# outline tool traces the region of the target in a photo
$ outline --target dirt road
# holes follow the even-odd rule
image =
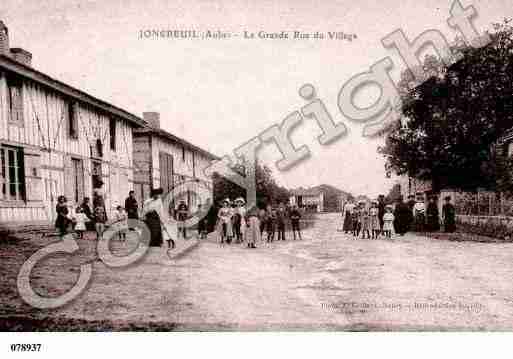
[[[41,318],[44,327],[46,318],[65,318],[87,322],[100,321],[95,328],[126,328],[135,323],[142,328],[155,324],[165,329],[184,330],[398,330],[513,330],[513,244],[454,242],[410,235],[390,240],[357,240],[338,231],[339,217],[332,214],[320,215],[314,227],[305,232],[303,241],[292,241],[290,237],[284,242],[259,245],[258,249],[249,249],[239,245],[220,245],[209,239],[182,258],[171,262],[159,249],[153,249],[142,262],[124,269],[112,269],[94,258],[93,241],[81,241],[81,254],[72,258],[62,257],[51,258],[35,269],[33,283],[40,293],[58,295],[69,288],[78,275],[78,264],[88,260],[94,262],[94,274],[88,290],[68,305],[56,310],[35,311],[20,301],[15,290],[15,274],[21,263],[34,249],[19,250],[20,244],[1,245],[0,250],[3,260],[0,267],[6,278],[2,285],[3,294],[0,300],[3,317],[15,314],[22,317]],[[112,322],[124,325],[106,325]]]

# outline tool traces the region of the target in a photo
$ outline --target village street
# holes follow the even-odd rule
[[[77,277],[79,263],[94,262],[94,271],[90,285],[82,295],[63,308],[43,311],[35,310],[22,303],[15,290],[17,271],[23,260],[37,249],[32,247],[34,243],[43,244],[42,240],[0,244],[2,281],[0,303],[1,326],[8,326],[5,318],[24,317],[39,320],[38,325],[66,328],[66,320],[83,320],[83,330],[89,322],[98,321],[100,328],[159,328],[169,330],[467,330],[490,330],[513,329],[513,244],[462,242],[432,239],[411,234],[391,240],[356,240],[336,230],[341,223],[337,214],[321,214],[312,228],[306,230],[302,241],[292,241],[289,232],[286,242],[259,245],[256,250],[237,245],[221,246],[210,238],[179,259],[170,261],[162,251],[154,249],[139,263],[120,269],[110,269],[94,258],[93,241],[80,240],[81,253],[73,257],[65,256],[51,257],[33,271],[33,285],[38,292],[56,295],[70,287]],[[48,318],[59,318],[61,324],[49,324]],[[75,323],[74,330],[82,329]]]

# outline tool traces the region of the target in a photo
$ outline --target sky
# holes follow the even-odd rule
[[[459,35],[446,24],[452,0],[329,1],[311,0],[213,0],[141,1],[125,0],[81,1],[77,0],[25,1],[3,0],[0,6],[0,17],[9,27],[11,46],[24,48],[33,53],[33,66],[39,70],[139,116],[145,111],[160,111],[162,128],[220,156],[227,154],[306,104],[298,94],[299,88],[306,83],[312,84],[336,123],[343,122],[349,129],[348,135],[328,145],[320,145],[316,139],[322,132],[314,121],[306,119],[290,134],[295,146],[308,145],[311,155],[287,171],[279,171],[274,164],[281,156],[274,144],[264,145],[258,158],[271,167],[279,183],[289,188],[329,184],[350,192],[375,197],[381,193],[387,194],[397,178],[386,178],[383,158],[376,149],[384,143],[384,138],[372,139],[362,137],[362,124],[352,122],[341,114],[337,106],[337,96],[344,83],[388,55],[395,62],[391,75],[396,81],[405,66],[396,52],[383,48],[381,39],[397,29],[402,29],[410,40],[429,29],[438,29],[450,40]],[[140,39],[139,31],[155,29],[219,31],[240,34],[244,32],[340,32],[357,35],[353,40],[315,40],[245,39],[241,36],[224,39]],[[505,17],[513,17],[513,7],[510,0],[462,0],[463,6],[473,5],[479,14],[473,21],[480,33]],[[361,107],[373,104],[380,92],[371,88],[356,99]]]

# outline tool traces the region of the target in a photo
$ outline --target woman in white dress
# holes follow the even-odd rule
[[[221,207],[218,212],[218,230],[220,235],[221,245],[225,242],[230,243],[233,236],[232,220],[233,212],[230,206],[230,201],[227,197],[223,202]]]

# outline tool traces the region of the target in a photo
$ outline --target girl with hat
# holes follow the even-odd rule
[[[377,201],[373,201],[369,212],[370,220],[370,228],[372,236],[372,239],[377,239],[379,235],[380,231],[379,211],[378,207],[378,203]]]
[[[393,208],[390,204],[385,207],[385,213],[383,217],[383,223],[384,221],[383,228],[383,232],[386,238],[391,238],[392,230],[395,217],[393,213]]]
[[[258,209],[255,207],[248,212],[247,220],[244,221],[248,224],[245,228],[245,236],[247,240],[247,244],[248,248],[256,248],[256,242],[261,240],[260,223],[258,216]]]
[[[230,243],[233,236],[232,219],[233,214],[232,210],[230,206],[231,201],[227,198],[222,202],[222,206],[218,212],[219,226],[218,230],[220,233],[221,245],[226,241],[226,243]]]

